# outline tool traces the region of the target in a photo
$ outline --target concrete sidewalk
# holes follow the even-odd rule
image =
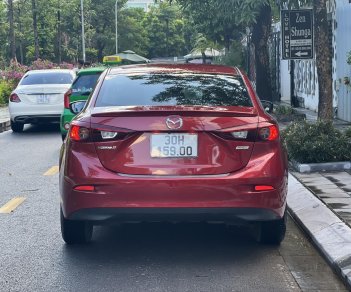
[[[300,226],[310,237],[320,252],[335,271],[338,274],[344,279],[348,289],[351,291],[351,185],[351,174],[346,172],[320,173],[303,174],[291,172],[289,176],[288,207],[290,214]]]
[[[4,131],[6,131],[10,129],[10,118],[8,110],[8,107],[0,107],[0,133]]]

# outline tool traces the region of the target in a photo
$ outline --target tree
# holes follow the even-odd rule
[[[39,46],[38,33],[37,16],[36,0],[32,0],[31,3],[32,3],[32,7],[33,25],[34,41],[35,55],[35,59],[39,59]]]
[[[186,44],[185,32],[187,23],[181,14],[181,12],[178,6],[174,4],[170,5],[167,1],[159,5],[159,7],[152,7],[150,12],[146,16],[144,23],[149,40],[149,57],[164,57],[184,55],[187,51],[188,42]]]
[[[10,58],[12,59],[16,59],[16,41],[15,37],[14,20],[14,15],[13,0],[8,0],[8,12],[9,26],[10,24],[9,30],[10,48]]]
[[[210,48],[212,49],[216,47],[214,43],[205,37],[203,34],[199,33],[196,38],[195,40],[195,44],[193,49],[192,52],[199,51],[200,51],[202,56],[202,61],[204,65],[206,62],[206,53],[205,55],[206,49]]]
[[[272,96],[272,83],[270,71],[270,66],[268,48],[268,41],[270,36],[271,30],[271,21],[272,17],[271,8],[269,4],[263,4],[260,8],[257,17],[256,22],[253,26],[252,36],[252,40],[255,47],[255,56],[256,78],[256,90],[261,99],[273,101]]]
[[[182,7],[188,11],[192,16],[194,20],[198,25],[199,30],[214,41],[224,45],[229,51],[231,42],[238,40],[241,36],[238,32],[243,31],[245,27],[253,27],[252,32],[252,38],[255,46],[256,80],[256,91],[260,97],[268,100],[272,100],[272,89],[269,64],[268,44],[268,39],[270,32],[272,14],[269,0],[228,0],[224,1],[220,0],[178,0]]]
[[[321,120],[333,120],[333,104],[332,81],[332,52],[329,42],[326,4],[327,0],[313,0],[313,4],[315,25],[315,43],[316,59],[319,90],[318,117]]]

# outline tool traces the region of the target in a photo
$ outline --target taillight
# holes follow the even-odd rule
[[[88,140],[90,136],[90,132],[88,128],[76,125],[72,125],[69,132],[69,136],[71,140],[76,141],[86,141]]]
[[[246,128],[240,127],[240,129],[234,131],[218,132],[213,132],[215,135],[227,140],[244,141],[252,142],[259,141],[276,141],[279,137],[279,130],[277,125],[266,122],[265,123],[259,124],[258,127],[250,127]]]
[[[273,141],[278,139],[279,135],[279,131],[277,126],[275,125],[271,125],[271,126],[260,128],[259,127],[258,133],[261,140],[268,141]]]
[[[118,131],[112,131],[108,128],[104,129],[100,128],[94,128],[90,129],[86,127],[72,124],[70,127],[69,132],[69,136],[71,140],[81,142],[101,142],[110,141],[123,140],[136,132],[131,132],[124,130],[120,131],[119,129],[115,129]]]
[[[70,88],[64,95],[64,108],[69,109],[70,99],[72,92],[72,91]]]
[[[20,99],[19,97],[16,93],[12,93],[9,98],[9,101],[12,102],[18,103],[22,101]]]

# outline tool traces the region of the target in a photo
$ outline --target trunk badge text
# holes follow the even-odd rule
[[[175,130],[180,129],[183,125],[183,121],[181,117],[177,116],[169,116],[166,120],[166,124],[168,128],[168,129]]]
[[[98,149],[101,150],[114,150],[118,147],[116,146],[98,146]]]
[[[237,145],[236,150],[248,150],[250,146],[238,146]]]

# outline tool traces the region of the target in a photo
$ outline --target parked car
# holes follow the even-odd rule
[[[11,123],[11,129],[15,132],[23,132],[24,124],[33,123],[59,121],[61,113],[63,108],[64,94],[71,85],[75,75],[74,70],[62,69],[52,69],[48,70],[35,70],[29,71],[23,76],[15,90],[11,94],[9,100],[9,108]]]
[[[62,146],[60,160],[61,228],[63,238],[67,244],[88,242],[92,237],[93,225],[110,222],[149,221],[202,221],[247,224],[255,227],[257,237],[261,242],[280,243],[284,236],[286,228],[287,158],[281,143],[277,123],[263,108],[248,79],[238,68],[224,66],[186,64],[172,65],[150,64],[125,66],[107,69],[101,76],[83,111],[72,121],[67,138]]]
[[[67,134],[71,121],[76,115],[70,107],[70,104],[77,101],[86,101],[93,89],[99,77],[106,67],[93,67],[78,71],[76,78],[73,83],[69,90],[65,93],[64,98],[64,108],[60,120],[60,128],[63,141]]]

